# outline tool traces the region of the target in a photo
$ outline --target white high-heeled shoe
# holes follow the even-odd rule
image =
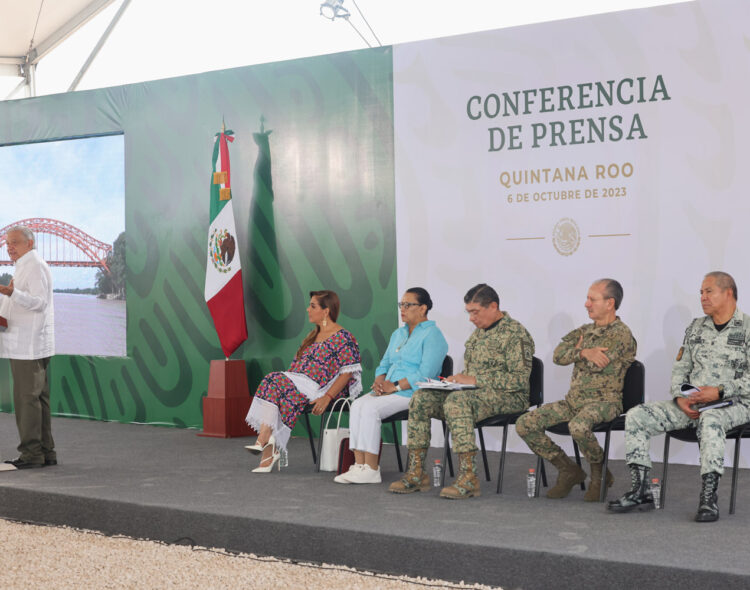
[[[280,456],[281,456],[280,450],[274,447],[272,455],[264,460],[261,460],[261,464],[265,461],[271,460],[270,464],[264,467],[259,465],[258,467],[252,470],[252,472],[259,473],[268,473],[272,471],[275,465],[278,465],[278,470],[281,470]]]
[[[270,445],[275,445],[275,440],[273,435],[270,435],[268,442],[264,445],[260,445],[257,441],[252,445],[247,445],[243,448],[256,455],[262,453],[265,448]]]

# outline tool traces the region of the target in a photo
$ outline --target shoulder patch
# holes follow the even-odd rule
[[[680,347],[676,359],[676,361],[680,361],[682,359],[684,351],[684,347]]]

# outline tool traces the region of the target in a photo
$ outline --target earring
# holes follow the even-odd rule
[[[324,328],[327,327],[327,319],[324,319],[322,323],[322,325]]]

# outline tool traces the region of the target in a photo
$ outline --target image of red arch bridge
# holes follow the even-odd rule
[[[72,225],[62,221],[46,218],[30,218],[14,222],[0,229],[0,266],[7,266],[13,264],[8,255],[6,245],[6,235],[8,230],[15,226],[26,226],[35,233],[35,246],[40,255],[50,266],[67,267],[93,267],[102,268],[108,273],[107,258],[113,249],[112,245],[100,241]]]

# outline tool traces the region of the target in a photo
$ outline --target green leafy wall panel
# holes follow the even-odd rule
[[[124,132],[127,259],[127,358],[56,355],[52,363],[52,405],[54,413],[108,420],[202,427],[201,400],[207,389],[209,360],[223,358],[203,297],[212,145],[223,119],[237,139],[230,147],[233,195],[250,337],[232,357],[246,359],[251,390],[267,371],[286,368],[309,326],[305,311],[310,290],[325,288],[337,290],[343,303],[339,322],[354,333],[362,349],[365,387],[397,323],[396,294],[391,47],[241,68],[113,88],[0,103],[0,145]],[[12,411],[11,383],[7,361],[0,361],[0,410]]]

